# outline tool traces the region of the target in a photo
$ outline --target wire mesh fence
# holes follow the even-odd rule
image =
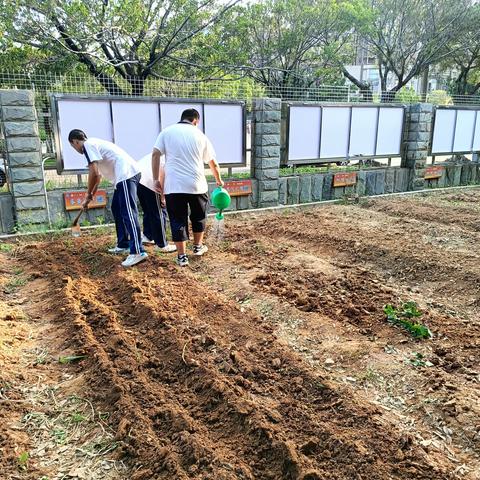
[[[205,99],[245,100],[247,105],[247,111],[251,111],[252,99],[265,97],[278,98],[288,101],[321,102],[371,103],[394,102],[403,104],[408,103],[426,102],[441,105],[480,105],[480,95],[452,95],[442,90],[437,90],[424,95],[416,93],[413,89],[407,88],[395,93],[370,90],[362,90],[353,85],[322,85],[314,84],[306,86],[261,85],[248,78],[217,80],[170,80],[151,77],[147,79],[107,77],[97,78],[89,75],[68,73],[69,74],[10,72],[2,71],[0,75],[0,88],[29,89],[35,91],[36,104],[39,122],[39,130],[46,169],[55,169],[55,144],[53,136],[50,93],[69,93],[93,96],[113,94],[128,97],[142,96]],[[63,176],[61,181],[57,178],[56,183],[69,182],[73,185],[79,180],[75,175],[68,179]],[[0,167],[4,163],[0,159]],[[50,182],[55,183],[53,177]]]

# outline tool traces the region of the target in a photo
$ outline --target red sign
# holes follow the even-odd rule
[[[425,168],[424,179],[436,179],[442,177],[444,170],[444,168],[440,166],[430,166]]]
[[[80,210],[83,202],[86,196],[86,192],[82,191],[73,191],[71,192],[65,192],[64,195],[65,207],[67,211],[76,210]],[[89,209],[94,208],[98,208],[105,207],[107,203],[107,197],[106,190],[97,190],[93,198],[88,207]]]
[[[252,180],[236,180],[234,181],[225,181],[224,187],[228,192],[232,196],[239,196],[248,195],[252,193]]]
[[[336,187],[341,187],[355,185],[357,182],[357,176],[356,172],[341,172],[343,173],[338,173],[334,175],[333,186]]]

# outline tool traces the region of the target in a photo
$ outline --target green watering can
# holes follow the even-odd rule
[[[222,220],[224,217],[222,211],[228,208],[231,202],[231,198],[227,190],[219,186],[212,192],[211,197],[211,201],[215,208],[219,210],[216,216],[216,220]]]

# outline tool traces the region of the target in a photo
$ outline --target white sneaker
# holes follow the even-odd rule
[[[207,246],[202,244],[203,245],[194,245],[193,248],[193,254],[197,256],[201,256],[205,254],[208,250],[208,248]]]
[[[189,265],[189,261],[187,255],[183,254],[185,255],[177,256],[176,262],[180,267],[184,267]]]
[[[146,252],[141,252],[143,253],[135,254],[131,254],[120,264],[125,267],[130,267],[143,261],[149,256]]]
[[[156,245],[155,244],[154,250],[160,252],[167,253],[171,253],[177,251],[177,247],[176,246],[171,244],[168,244],[164,247],[160,247]]]
[[[155,243],[154,240],[151,240],[143,234],[142,233],[142,237],[141,240],[143,244],[153,244]]]
[[[109,253],[116,254],[125,254],[130,252],[129,248],[121,248],[117,246],[113,247],[115,248],[109,248],[108,251]]]

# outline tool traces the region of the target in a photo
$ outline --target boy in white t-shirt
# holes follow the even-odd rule
[[[137,197],[137,188],[140,178],[140,172],[134,160],[122,149],[109,141],[93,138],[88,138],[82,130],[74,129],[69,134],[68,138],[71,145],[78,153],[85,155],[89,169],[87,195],[82,207],[86,209],[91,201],[103,175],[112,182],[115,190],[112,200],[112,213],[115,220],[117,235],[117,246],[109,251],[113,253],[130,253],[122,263],[123,267],[130,267],[146,259],[148,255],[143,249],[136,201]]]
[[[143,243],[154,243],[156,250],[166,253],[176,252],[176,246],[168,244],[166,236],[167,213],[165,208],[164,199],[160,194],[155,191],[151,163],[151,155],[146,155],[140,159],[137,163],[140,170],[141,176],[137,192],[138,198],[143,211],[144,219],[144,223],[143,227],[144,234],[142,238]],[[152,239],[152,242],[145,242],[145,238]]]
[[[208,164],[215,177],[217,185],[223,186],[219,168],[211,141],[197,127],[200,120],[199,112],[192,108],[183,111],[179,123],[169,126],[160,133],[153,148],[152,157],[152,168],[155,190],[165,196],[172,234],[178,253],[177,262],[181,267],[189,264],[186,252],[186,242],[189,238],[188,225],[188,213],[190,209],[190,219],[192,226],[194,240],[193,251],[194,255],[203,255],[208,249],[203,243],[203,239],[206,223],[208,199],[208,186],[205,175],[204,164]],[[160,169],[160,156],[165,155],[164,167]]]

